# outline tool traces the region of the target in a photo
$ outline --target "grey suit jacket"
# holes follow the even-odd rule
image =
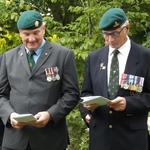
[[[3,138],[4,126],[2,120],[0,118],[0,150],[1,148]],[[1,54],[0,57],[0,63],[1,65],[2,56]]]
[[[68,136],[66,124],[65,117],[76,105],[79,99],[79,94],[75,66],[73,53],[69,50],[61,46],[46,42],[44,49],[41,55],[32,71],[30,71],[27,60],[26,55],[25,49],[23,45],[21,45],[5,53],[3,56],[0,72],[0,114],[4,123],[6,126],[4,134],[3,146],[15,149],[25,148],[29,142],[31,145],[32,149],[39,150],[43,150],[43,147],[53,150],[57,150],[66,149],[68,142]],[[41,128],[26,127],[20,130],[17,130],[11,127],[8,123],[9,117],[12,112],[23,113],[30,113],[35,114],[41,111],[47,111],[53,116],[53,121],[50,121],[45,127]],[[57,67],[60,80],[48,82],[45,72],[45,68],[50,68],[53,67]]]

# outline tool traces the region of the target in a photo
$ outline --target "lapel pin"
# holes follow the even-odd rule
[[[21,51],[20,56],[23,56],[23,53]]]
[[[105,63],[100,63],[100,70],[105,70],[106,68],[107,67],[103,64]]]

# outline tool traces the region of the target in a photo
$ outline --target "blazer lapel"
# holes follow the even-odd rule
[[[23,66],[28,74],[31,75],[31,73],[27,59],[25,49],[26,48],[22,45],[21,44],[20,51],[18,53],[19,56],[18,57],[20,58],[21,62],[23,65]]]
[[[107,89],[108,88],[107,85],[107,71],[108,57],[108,51],[109,51],[108,47],[105,47],[105,49],[103,55],[101,55],[99,63],[99,81],[101,82],[98,84],[103,86],[99,89],[103,92],[103,96],[107,97],[108,96]]]
[[[53,50],[51,45],[47,42],[46,41],[44,48],[43,49],[43,53],[42,51],[41,55],[38,60],[35,66],[32,71],[31,75],[35,74],[36,70],[37,72],[38,70],[47,59],[51,54]]]
[[[126,74],[131,74],[135,75],[136,74],[136,70],[138,69],[136,69],[139,62],[139,57],[140,59],[139,53],[137,53],[135,47],[134,49],[134,45],[131,41],[131,50],[130,50],[126,64],[125,71]]]

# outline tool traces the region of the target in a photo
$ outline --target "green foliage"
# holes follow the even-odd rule
[[[12,48],[19,44],[20,42],[20,38],[18,33],[12,32],[5,29],[5,30],[2,31],[2,33],[0,33],[0,54],[1,54],[7,50]]]
[[[150,0],[86,0],[36,0],[0,0],[0,8],[1,12],[0,19],[0,53],[2,53],[10,48],[14,47],[20,43],[20,39],[16,27],[16,23],[19,16],[22,11],[30,9],[35,9],[41,12],[44,18],[47,27],[46,32],[46,36],[48,40],[58,43],[67,47],[74,51],[77,65],[77,69],[79,78],[80,87],[81,89],[83,78],[84,66],[85,60],[90,52],[98,48],[103,46],[104,41],[98,26],[99,20],[104,12],[108,9],[112,7],[120,7],[124,9],[128,16],[131,25],[130,28],[130,35],[132,39],[142,44],[147,47],[150,47],[150,10],[149,12],[150,4]],[[68,149],[71,150],[87,150],[88,144],[88,135],[85,124],[81,119],[78,107],[73,110],[67,118],[68,121],[69,131],[71,139],[71,143]]]
[[[78,108],[77,108],[73,110],[67,118],[69,126],[69,133],[71,138],[70,141],[71,144],[69,145],[68,150],[87,150],[88,148],[88,134],[87,127],[85,125],[83,119],[82,121],[79,113]]]

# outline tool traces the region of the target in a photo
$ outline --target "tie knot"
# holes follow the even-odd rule
[[[27,54],[30,56],[33,56],[35,53],[35,51],[31,51]]]
[[[119,50],[115,49],[117,50],[114,50],[113,54],[114,52],[114,56],[117,56],[119,54]]]

